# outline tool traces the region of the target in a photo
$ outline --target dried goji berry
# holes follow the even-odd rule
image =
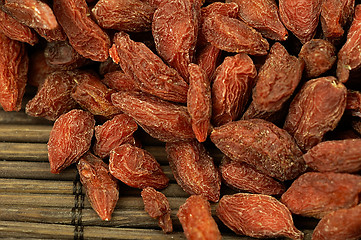
[[[208,42],[220,49],[226,51],[230,52],[245,53],[253,55],[266,55],[269,48],[269,45],[266,39],[263,38],[261,34],[254,29],[243,22],[237,19],[231,18],[218,14],[213,14],[208,15],[204,20],[202,27],[202,32]]]
[[[359,203],[359,195],[361,192],[361,176],[344,173],[328,173],[308,172],[297,178],[282,196],[281,201],[289,208],[292,213],[310,217],[321,218],[332,211],[344,208],[349,208],[355,206]]]
[[[59,23],[63,28],[69,40],[69,42],[78,53],[87,58],[89,58],[94,61],[105,61],[109,55],[108,51],[110,47],[110,40],[108,36],[90,17],[89,10],[85,0],[58,0],[53,3],[54,13]]]
[[[52,130],[51,129],[49,140],[47,145],[48,149],[48,158],[50,163],[51,173],[58,173],[73,163],[77,162],[81,156],[87,152],[90,148],[94,130],[95,121],[92,114],[79,109],[74,109],[60,116],[54,123]]]
[[[189,76],[188,70],[188,66],[193,60],[199,26],[200,5],[198,0],[175,0],[171,1],[166,1],[155,11],[152,24],[152,32],[156,48],[159,54],[167,63],[178,71],[183,78],[187,81]]]
[[[111,150],[116,147],[120,145],[129,141],[129,139],[133,137],[133,133],[137,130],[138,127],[135,121],[130,117],[124,114],[120,114],[115,116],[110,120],[106,121],[103,125],[99,125],[95,127],[95,133],[96,141],[94,145],[94,153],[98,156],[102,158],[109,156]]]
[[[326,39],[333,42],[340,40],[344,33],[344,26],[351,22],[353,16],[354,10],[355,0],[323,0],[321,10],[320,22],[321,22],[323,33]]]
[[[304,66],[303,61],[289,54],[285,48],[280,43],[276,42],[271,48],[266,60],[262,67],[261,67],[255,80],[256,84],[254,88],[253,87],[252,101],[246,112],[245,112],[242,119],[262,118],[274,122],[281,116],[280,112],[284,111],[285,104],[292,95],[301,80]]]
[[[74,99],[71,96],[71,92],[75,86],[74,78],[77,73],[70,71],[55,71],[48,75],[35,96],[27,104],[25,110],[28,115],[35,117],[42,117],[52,121],[55,121],[60,115],[64,114],[78,106]]]
[[[81,106],[95,115],[99,115],[107,117],[110,117],[116,114],[120,113],[120,110],[112,104],[111,99],[111,95],[114,91],[106,87],[100,80],[96,75],[86,72],[80,72],[75,76],[74,80],[76,84],[70,96]]]
[[[213,143],[227,156],[234,161],[243,162],[247,163],[268,176],[273,177],[282,181],[287,180],[294,179],[307,169],[302,157],[302,153],[292,137],[284,130],[271,123],[261,119],[251,119],[249,120],[242,120],[231,122],[216,128],[212,131],[210,137]]]
[[[103,79],[101,79],[102,82],[110,88],[115,90],[118,91],[133,91],[138,89],[134,80],[122,71],[112,71],[114,72],[109,72],[105,74]]]
[[[184,233],[187,239],[193,239],[216,240],[220,240],[222,237],[217,225],[215,221],[212,216],[211,211],[210,204],[204,197],[197,195],[193,195],[188,198],[184,204],[180,206],[177,215],[184,231]]]
[[[303,157],[307,165],[311,168],[317,171],[324,172],[347,172],[352,173],[361,170],[361,139],[347,139],[343,140],[325,141],[318,144],[314,147],[309,150]]]
[[[315,78],[329,70],[332,67],[336,60],[336,49],[334,45],[326,40],[322,39],[312,39],[303,45],[299,54],[299,58],[303,59],[305,63],[305,70],[307,78]]]
[[[279,41],[283,41],[287,39],[288,35],[287,31],[283,25],[279,17],[278,8],[274,0],[228,0],[228,1],[237,3],[239,7],[239,11],[238,16],[246,23],[261,33],[264,37]]]
[[[339,81],[345,83],[349,78],[350,74],[354,70],[358,70],[361,65],[361,58],[358,53],[359,53],[359,49],[361,44],[361,5],[356,5],[355,10],[354,17],[350,28],[347,34],[347,40],[338,53],[338,58],[336,74]]]
[[[286,206],[273,197],[267,195],[257,194],[239,193],[232,195],[226,195],[222,197],[216,209],[217,215],[223,223],[236,233],[241,235],[245,235],[258,238],[284,237],[301,240],[303,239],[304,234],[295,227],[293,221],[291,213]]]
[[[134,118],[139,125],[150,135],[155,138],[165,142],[172,142],[196,138],[195,137],[191,124],[191,119],[186,107],[162,100],[154,96],[140,92],[118,92],[111,95],[113,104],[121,110],[121,111]]]
[[[28,67],[29,61],[25,47],[23,43],[11,39],[4,35],[5,34],[0,33],[0,50],[1,54],[0,59],[0,103],[2,107],[5,111],[20,111],[22,99],[24,94],[27,80]]]
[[[219,126],[228,122],[233,121],[238,119],[242,113],[250,95],[257,73],[254,65],[252,59],[245,54],[236,54],[238,55],[226,57],[221,65],[216,70],[214,77],[212,88],[212,121],[214,125]]]
[[[152,20],[155,9],[151,6],[143,1],[137,0],[99,0],[93,8],[92,7],[92,12],[97,22],[102,28],[119,30],[120,31],[134,32],[149,31],[151,30]]]
[[[167,187],[169,180],[162,170],[160,165],[152,155],[147,151],[129,144],[124,144],[115,148],[110,152],[109,165],[110,172],[113,176],[129,186],[142,189],[148,187],[152,187],[156,189],[161,189]]]
[[[141,195],[143,200],[144,206],[145,211],[153,218],[158,219],[158,223],[159,225],[165,233],[169,233],[173,231],[173,226],[171,216],[171,211],[168,200],[164,194],[158,191],[151,187],[147,187],[142,190]]]
[[[187,108],[189,113],[191,117],[192,124],[192,128],[198,141],[202,142],[206,141],[211,126],[210,123],[212,107],[211,92],[210,83],[204,72],[198,65],[194,64],[190,64],[188,68],[190,76],[189,79],[189,87],[187,101]]]
[[[312,236],[312,240],[333,240],[342,239],[353,240],[357,240],[361,238],[361,204],[360,204],[352,208],[336,210],[336,211],[330,213],[322,218],[317,225],[313,232]]]
[[[33,30],[26,26],[20,23],[12,17],[0,9],[0,31],[4,34],[11,39],[19,41],[28,43],[31,45],[33,45],[38,42],[38,38],[36,34]]]
[[[319,17],[321,12],[322,0],[310,0],[306,1],[302,0],[279,0],[279,10],[280,18],[287,29],[293,33],[302,43],[304,43],[310,40],[314,37],[319,20]]]
[[[214,164],[213,159],[209,154],[202,143],[195,140],[190,141],[186,141],[170,143],[166,143],[166,149],[168,160],[174,176],[177,182],[182,188],[185,191],[190,194],[195,194],[204,196],[209,200],[215,202],[219,201],[221,181],[219,172]]]
[[[119,63],[123,71],[133,79],[139,89],[166,100],[185,103],[187,98],[188,85],[178,73],[178,72],[168,66],[144,44],[140,42],[136,42],[130,39],[129,35],[121,32],[115,35],[114,40],[114,44],[110,50],[110,54],[114,61]]]
[[[77,165],[78,173],[79,171],[80,180],[85,189],[87,196],[92,207],[97,213],[102,220],[109,221],[114,210],[119,197],[119,192],[118,181],[110,174],[108,166],[103,161],[89,152],[82,156]]]
[[[220,166],[220,170],[222,178],[227,185],[238,190],[243,191],[247,191],[253,193],[258,193],[268,195],[277,195],[282,194],[285,190],[285,186],[279,182],[272,178],[258,171],[248,164],[244,162],[238,162],[230,160],[228,157],[224,157]]]
[[[344,112],[346,105],[346,101],[347,91],[345,86],[341,83],[337,82],[336,78],[329,76],[310,80],[303,85],[300,91],[296,96],[291,103],[287,117],[283,128],[289,132],[295,139],[298,145],[302,150],[306,151],[317,144],[322,140],[325,133],[335,128]]]
[[[23,24],[33,28],[53,29],[57,27],[58,23],[55,17],[51,8],[44,2],[37,0],[5,0],[3,6],[2,4],[2,9]]]

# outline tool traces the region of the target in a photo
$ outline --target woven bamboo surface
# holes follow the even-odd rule
[[[5,112],[0,109],[0,238],[11,239],[152,239],[186,239],[176,215],[179,206],[183,204],[189,195],[180,188],[176,183],[168,165],[163,144],[145,135],[141,130],[137,133],[144,147],[158,160],[166,174],[170,179],[170,185],[162,191],[169,199],[175,231],[170,234],[164,234],[157,225],[157,221],[153,219],[145,212],[139,189],[130,188],[120,183],[120,198],[110,221],[101,221],[90,205],[85,195],[76,170],[74,166],[69,167],[60,174],[51,174],[47,156],[47,143],[52,126],[52,122],[43,119],[27,116],[22,109],[20,112]],[[296,227],[305,232],[305,239],[311,239],[312,229],[318,224],[316,220],[295,217]],[[216,204],[212,204],[212,212],[225,240],[236,239],[244,240],[253,238],[236,235],[220,222],[214,211]],[[223,154],[211,147],[210,153],[218,164]],[[231,194],[236,192],[223,186],[221,194]],[[32,97],[26,95],[24,99]]]

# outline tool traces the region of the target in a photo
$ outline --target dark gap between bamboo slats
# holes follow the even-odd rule
[[[4,142],[0,142],[0,159],[3,160],[17,160],[24,161],[22,160],[33,161],[48,161],[48,156],[47,145],[43,143],[18,143]]]
[[[74,165],[69,167],[59,174],[54,174],[50,172],[50,167],[49,162],[38,162],[16,161],[0,161],[0,178],[17,178],[28,179],[59,180],[69,180],[74,181],[77,171]]]
[[[74,226],[69,225],[55,224],[45,224],[28,222],[6,221],[0,221],[0,231],[1,237],[8,239],[8,238],[25,239],[34,238],[47,239],[45,238],[54,239],[73,239],[74,235]]]
[[[0,178],[0,192],[24,193],[28,193],[51,194],[60,194],[64,195],[73,194],[73,181],[64,181],[44,180],[22,179],[16,179]]]
[[[0,124],[0,141],[15,142],[47,142],[49,138],[50,130],[51,132],[52,126],[50,125],[20,125],[4,124]]]

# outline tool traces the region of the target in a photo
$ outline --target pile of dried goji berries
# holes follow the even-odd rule
[[[51,1],[29,0],[3,0],[0,6],[0,103],[5,111],[19,111],[26,84],[39,87],[35,97],[26,104],[27,115],[55,121],[48,144],[48,150],[51,172],[58,173],[75,162],[91,205],[103,220],[109,220],[119,197],[118,180],[132,187],[141,189],[146,211],[150,216],[159,220],[160,227],[166,232],[172,232],[170,209],[166,196],[156,190],[166,188],[169,180],[154,157],[143,149],[133,134],[140,127],[152,137],[164,142],[171,169],[178,184],[191,195],[177,213],[187,239],[220,239],[221,235],[211,214],[209,201],[218,202],[216,209],[217,217],[227,226],[238,234],[259,238],[284,236],[294,239],[303,239],[303,233],[294,227],[292,214],[321,219],[313,234],[313,239],[361,239],[361,207],[359,198],[361,191],[361,139],[357,134],[336,138],[332,131],[339,126],[361,132],[361,86],[360,77],[361,57],[361,6],[352,0],[229,0],[222,2],[196,0],[57,0]],[[204,145],[205,140],[211,142],[225,155],[220,165],[215,164]],[[227,185],[242,192],[234,195],[220,195],[221,180]]]

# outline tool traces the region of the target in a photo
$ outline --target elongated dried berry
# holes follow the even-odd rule
[[[340,40],[344,33],[344,29],[345,25],[346,25],[352,21],[354,10],[355,0],[323,0],[321,11],[320,21],[322,26],[323,33],[327,40],[332,42]]]
[[[279,11],[280,17],[282,21],[286,28],[290,31],[303,43],[304,43],[310,40],[314,37],[319,20],[319,17],[321,12],[322,0],[306,0],[308,1],[300,0],[279,0]]]
[[[186,107],[162,100],[146,93],[136,92],[119,92],[111,95],[113,104],[121,110],[121,111],[134,118],[137,123],[150,135],[155,138],[165,142],[172,142],[196,138],[195,137],[191,124],[191,119]]]
[[[0,52],[2,53],[0,57],[0,103],[2,107],[5,111],[19,111],[21,107],[21,104],[25,89],[27,78],[29,60],[23,43],[13,40],[4,35],[5,34],[0,33]]]
[[[159,164],[153,156],[147,151],[129,144],[124,144],[120,146],[115,148],[110,152],[109,167],[110,171],[113,176],[129,186],[142,189],[148,187],[152,187],[156,189],[162,189],[168,186],[169,179],[164,173],[161,168]]]
[[[342,83],[338,83],[335,77],[323,77],[308,81],[303,86],[300,91],[293,100],[290,106],[288,114],[283,128],[288,131],[295,139],[298,145],[302,150],[306,151],[320,142],[326,132],[334,129],[340,120],[346,106],[346,100],[347,92],[346,88]]]
[[[256,69],[251,58],[244,54],[238,54],[234,56],[226,57],[221,65],[216,70],[214,77],[212,88],[212,121],[214,125],[218,126],[238,119],[242,113],[250,95],[254,82],[254,80],[257,74]]]
[[[47,41],[49,42],[58,41],[65,41],[67,38],[67,36],[64,31],[60,24],[58,24],[56,28],[52,29],[37,28],[33,29],[42,37]]]
[[[51,8],[45,3],[41,1],[37,0],[5,0],[2,9],[4,10],[13,17],[23,24],[33,28],[53,29],[57,27],[58,24],[56,19]]]
[[[243,119],[262,118],[270,121],[278,117],[283,110],[286,103],[293,93],[301,80],[304,64],[302,60],[290,55],[284,47],[280,43],[276,42],[271,48],[270,52],[264,64],[260,69],[255,81],[256,83],[255,87],[253,88],[252,101],[249,107],[243,116]]]
[[[278,8],[275,1],[273,0],[230,0],[230,2],[234,2],[238,4],[239,8],[239,12],[238,14],[239,18],[252,27],[261,33],[264,37],[279,41],[283,41],[287,39],[288,35],[287,31],[283,25],[279,17]]]
[[[110,117],[116,114],[120,113],[119,109],[114,106],[111,101],[111,95],[114,91],[106,87],[100,80],[96,75],[90,73],[84,72],[80,72],[75,78],[76,85],[71,93],[71,97],[81,106],[89,111],[95,115],[99,115],[107,117]]]
[[[31,45],[33,45],[38,42],[38,38],[35,32],[31,29],[28,27],[20,23],[12,17],[0,9],[0,31],[4,34],[11,39],[19,41],[28,43]]]
[[[95,133],[96,141],[94,145],[94,153],[98,156],[102,158],[109,156],[111,150],[116,147],[120,145],[129,141],[133,137],[133,133],[137,130],[138,127],[135,121],[130,117],[124,114],[120,114],[115,116],[110,120],[106,121],[103,125],[99,125],[95,127]]]
[[[198,0],[175,0],[171,1],[167,1],[159,7],[157,9],[154,14],[152,25],[152,32],[156,48],[159,54],[167,63],[178,71],[183,78],[187,81],[189,76],[188,70],[188,66],[193,60],[199,26],[200,5]]]
[[[285,190],[285,186],[280,183],[274,179],[258,171],[245,162],[238,162],[230,160],[228,157],[224,157],[221,164],[220,169],[221,174],[222,178],[227,185],[238,190],[243,191],[247,191],[253,193],[258,193],[268,195],[277,195],[282,194]]]
[[[147,31],[151,30],[152,19],[155,9],[143,1],[137,0],[101,0],[96,3],[96,5],[92,8],[92,12],[97,22],[102,28],[120,30],[118,31],[137,32]]]
[[[173,231],[173,226],[171,216],[171,211],[168,200],[164,194],[155,190],[155,189],[151,187],[147,187],[142,190],[141,195],[143,200],[144,206],[145,211],[153,218],[158,219],[158,223],[159,225],[165,233],[169,233]]]
[[[305,63],[305,71],[308,78],[315,78],[329,70],[332,67],[336,60],[336,50],[335,46],[326,40],[320,39],[312,39],[303,45],[299,54],[299,58],[303,59]]]
[[[211,201],[215,202],[219,201],[221,181],[219,173],[213,162],[212,158],[208,153],[203,145],[195,140],[188,141],[169,143],[166,144],[166,149],[168,160],[174,176],[177,182],[187,193],[192,194],[201,195]]]
[[[29,115],[35,117],[42,117],[52,121],[54,121],[60,116],[77,107],[78,106],[74,99],[70,96],[75,84],[74,78],[76,74],[75,72],[67,71],[55,71],[46,77],[45,81],[39,89],[36,95],[27,103],[25,111]]]
[[[312,237],[313,240],[335,240],[340,239],[357,240],[361,238],[361,204],[360,204],[352,208],[346,209],[341,209],[330,213],[322,218],[317,225],[313,232]]]
[[[198,55],[196,59],[197,64],[204,70],[209,81],[211,81],[214,72],[217,66],[220,59],[221,50],[214,46],[210,44],[208,44],[198,52]]]
[[[222,197],[216,209],[217,215],[223,223],[236,233],[241,235],[245,235],[258,238],[268,238],[281,237],[281,236],[293,239],[303,239],[304,234],[295,227],[293,221],[291,213],[285,205],[284,205],[275,198],[267,195],[257,194],[240,193],[232,195],[226,195]]]
[[[89,16],[89,10],[85,0],[58,0],[53,3],[54,13],[59,23],[63,28],[69,40],[69,42],[78,53],[87,58],[89,58],[94,61],[105,61],[109,55],[108,51],[110,47],[110,40],[108,36]]]
[[[359,53],[359,49],[361,44],[361,5],[356,5],[355,10],[354,17],[350,28],[347,34],[347,40],[338,53],[338,58],[336,74],[339,81],[345,83],[349,78],[350,74],[356,70],[358,70],[361,65],[361,58]]]
[[[271,123],[261,119],[252,119],[248,120],[242,120],[231,122],[216,128],[212,132],[210,137],[213,143],[227,156],[234,161],[245,162],[268,176],[273,177],[281,181],[293,179],[300,175],[306,168],[305,164],[302,158],[302,153],[291,136],[284,130],[279,128]]]
[[[77,165],[78,173],[79,171],[80,180],[85,189],[87,196],[92,207],[97,213],[102,220],[109,221],[117,203],[119,196],[119,192],[118,181],[110,174],[108,166],[103,161],[92,154],[88,152],[82,157],[80,159]]]
[[[354,207],[359,203],[359,195],[361,192],[361,176],[344,173],[326,173],[308,172],[297,178],[282,196],[281,201],[289,208],[292,213],[310,217],[321,218],[327,214],[338,209]]]
[[[34,51],[30,52],[29,53],[29,58],[28,75],[28,79],[27,84],[34,86],[40,89],[40,87],[45,81],[48,75],[54,72],[56,70],[51,66],[49,66],[46,62],[43,49],[39,48]]]
[[[114,40],[114,45],[110,50],[110,54],[114,61],[119,63],[123,71],[135,81],[139,89],[166,100],[185,103],[187,98],[188,85],[178,73],[177,71],[167,66],[161,59],[142,43],[131,40],[127,34],[123,33],[116,33]]]
[[[347,139],[345,140],[338,140],[321,142],[314,147],[309,150],[303,157],[307,165],[311,168],[317,171],[324,172],[349,172],[347,173],[358,172],[361,168],[361,139]]]
[[[239,9],[238,4],[234,3],[214,2],[202,8],[201,9],[200,22],[199,26],[200,26],[198,33],[197,42],[197,48],[200,48],[210,44],[209,43],[206,39],[203,33],[202,26],[204,22],[204,20],[212,14],[218,14],[232,18],[237,18],[238,13]]]
[[[184,204],[180,206],[177,215],[181,224],[185,235],[187,239],[191,240],[192,239],[217,240],[222,239],[221,234],[215,221],[212,216],[209,202],[203,197],[198,195],[193,195],[188,198]]]
[[[138,90],[138,89],[134,80],[129,76],[122,71],[114,71],[105,74],[103,79],[101,79],[102,82],[110,88],[115,90],[118,91],[133,91]]]
[[[189,87],[187,101],[187,108],[189,113],[191,117],[192,124],[192,128],[198,141],[203,143],[207,138],[211,125],[210,123],[212,107],[210,83],[204,72],[198,65],[194,64],[190,64],[188,68],[190,76],[189,79]]]
[[[266,55],[269,48],[269,45],[266,39],[263,38],[262,35],[252,28],[245,23],[237,19],[231,18],[218,14],[212,14],[205,18],[202,27],[202,32],[208,42],[220,49],[229,52],[246,53],[252,55]]]
[[[81,156],[89,150],[94,130],[95,121],[92,114],[79,109],[74,109],[60,116],[54,123],[52,130],[51,129],[49,140],[47,145],[48,149],[48,158],[50,163],[51,173],[58,173],[73,163],[77,162]]]

